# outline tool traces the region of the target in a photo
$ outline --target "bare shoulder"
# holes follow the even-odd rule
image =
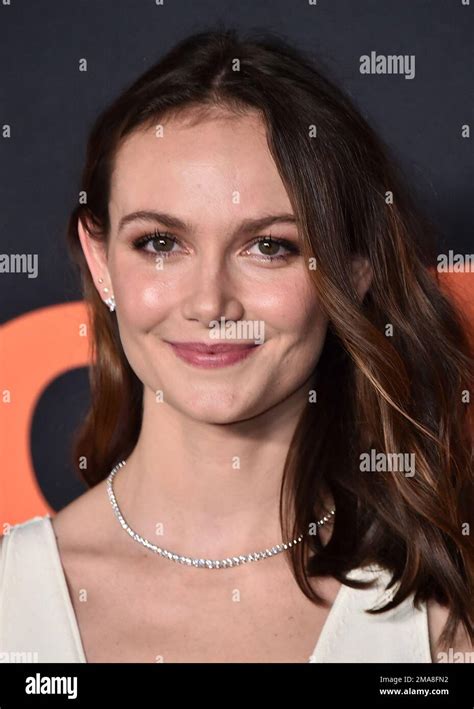
[[[52,524],[58,543],[62,549],[71,551],[75,550],[79,551],[103,541],[107,533],[110,517],[105,482],[105,480],[91,488],[63,508],[52,517]]]
[[[427,602],[427,611],[431,654],[434,662],[453,662],[460,661],[456,658],[464,657],[464,661],[468,662],[474,655],[466,655],[466,653],[474,653],[474,646],[469,637],[464,627],[460,624],[457,629],[456,634],[451,647],[442,646],[440,642],[440,637],[445,626],[449,615],[449,607],[440,605],[433,600]]]

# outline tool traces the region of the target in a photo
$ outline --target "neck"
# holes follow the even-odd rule
[[[117,501],[126,520],[133,529],[157,545],[189,556],[219,558],[261,550],[287,540],[282,540],[279,518],[279,502],[284,463],[298,420],[306,401],[307,390],[304,386],[288,399],[261,415],[245,421],[231,424],[211,424],[195,420],[165,403],[156,404],[152,393],[145,391],[142,427],[138,442],[124,467],[118,471],[114,481],[114,488]]]

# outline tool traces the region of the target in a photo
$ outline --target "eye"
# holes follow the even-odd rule
[[[173,246],[178,243],[176,238],[166,232],[160,232],[156,231],[154,232],[140,237],[134,241],[132,245],[134,249],[140,250],[152,255],[159,255],[168,258],[172,251]],[[150,249],[146,248],[148,244],[152,245]]]
[[[258,261],[264,261],[286,260],[292,255],[300,254],[299,248],[293,243],[288,240],[277,238],[270,236],[261,236],[254,240],[246,250],[244,254],[251,254],[250,249],[256,246],[260,249],[260,254],[255,254]],[[180,242],[172,235],[166,232],[161,232],[155,231],[140,237],[132,242],[132,247],[137,250],[142,251],[152,256],[158,256],[168,258],[175,253],[172,248]],[[284,253],[279,253],[282,249]],[[151,248],[147,248],[149,244]]]
[[[259,237],[250,245],[249,249],[256,246],[260,249],[259,260],[267,261],[280,260],[282,259],[287,260],[289,256],[299,254],[299,249],[295,244],[285,239],[276,238],[271,236],[262,236],[264,237]],[[282,249],[286,250],[286,253],[277,253]],[[245,253],[249,253],[248,249]]]

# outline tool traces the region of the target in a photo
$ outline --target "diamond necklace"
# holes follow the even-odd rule
[[[287,543],[279,544],[270,549],[245,555],[235,556],[220,560],[215,560],[199,558],[193,558],[180,555],[157,546],[141,536],[132,529],[125,520],[121,512],[114,494],[113,487],[113,479],[118,470],[127,464],[125,461],[120,461],[112,470],[108,476],[107,481],[107,488],[108,496],[115,514],[121,525],[133,539],[152,551],[172,561],[190,566],[209,568],[228,568],[274,556],[296,545],[304,539],[304,534]],[[333,509],[320,520],[316,522],[317,528],[328,522],[335,513],[335,509]]]

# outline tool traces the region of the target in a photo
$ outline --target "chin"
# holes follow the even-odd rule
[[[201,396],[197,395],[189,396],[183,401],[183,405],[179,407],[182,412],[194,419],[205,423],[216,424],[229,424],[248,419],[258,414],[257,405],[258,400],[246,403],[242,400],[236,398],[235,392],[226,396],[216,392],[212,393],[209,389]]]

